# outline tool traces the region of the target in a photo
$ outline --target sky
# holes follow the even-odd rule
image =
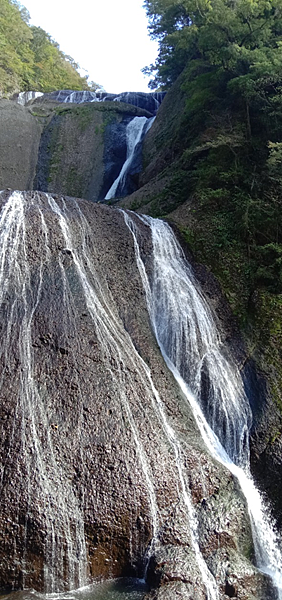
[[[125,91],[149,91],[148,86],[149,78],[140,73],[142,68],[155,62],[157,56],[158,46],[157,42],[150,40],[147,29],[148,22],[142,0],[80,0],[75,2],[70,0],[21,0],[21,4],[27,8],[31,17],[30,24],[42,27],[60,45],[60,49],[66,54],[71,56],[89,75],[89,79],[99,84],[109,93],[119,93]]]

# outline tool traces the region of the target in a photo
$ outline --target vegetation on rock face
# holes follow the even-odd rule
[[[267,84],[278,82],[282,53],[281,41],[282,25],[282,5],[281,0],[204,0],[145,0],[145,5],[149,19],[149,29],[152,37],[159,39],[160,45],[159,57],[155,66],[151,66],[151,71],[156,71],[157,82],[169,87],[188,63],[197,66],[205,66],[206,70],[226,74],[226,80],[234,79],[232,86],[240,90],[246,96],[256,94],[260,88],[265,88]]]
[[[281,194],[282,188],[281,166],[282,160],[282,0],[240,0],[236,2],[225,0],[178,1],[174,0],[146,0],[147,11],[150,18],[152,34],[160,38],[160,56],[153,70],[157,70],[156,80],[167,86],[176,79],[180,70],[184,72],[182,88],[185,94],[185,109],[182,116],[178,142],[178,170],[170,186],[175,186],[176,180],[180,192],[189,189],[192,194],[197,196],[199,204],[212,208],[213,215],[218,212],[222,230],[221,245],[229,246],[236,240],[244,243],[248,256],[254,261],[253,280],[277,292],[282,290],[281,260],[282,250]]]
[[[280,331],[282,319],[280,295],[282,291],[282,98],[282,0],[145,0],[151,35],[160,41],[160,50],[157,62],[146,71],[156,75],[151,87],[158,85],[167,90],[179,107],[179,114],[172,108],[176,125],[171,124],[166,139],[162,138],[159,151],[165,160],[159,160],[168,182],[157,196],[151,199],[151,210],[156,216],[174,213],[174,217],[198,259],[208,265],[219,278],[233,308],[239,317],[253,354],[265,347],[268,364],[279,361],[274,336],[265,332]],[[155,148],[162,135],[158,133],[155,140]],[[181,207],[186,204],[186,220]],[[266,299],[271,311],[264,309]]]
[[[46,92],[56,89],[70,88],[76,90],[89,89],[87,78],[80,76],[77,70],[78,66],[71,57],[66,56],[59,48],[58,44],[40,27],[29,26],[29,13],[15,0],[0,0],[0,96],[8,96],[16,92],[30,90]]]
[[[282,0],[145,0],[151,33],[161,43],[158,61],[146,71],[154,75],[153,87],[157,85],[167,91],[156,120],[144,141],[144,169],[140,179],[140,190],[124,201],[125,207],[167,218],[176,225],[192,251],[196,261],[207,266],[217,278],[239,324],[245,341],[246,357],[240,365],[243,374],[252,373],[253,365],[257,367],[255,378],[246,387],[252,405],[254,420],[251,435],[251,464],[255,478],[271,500],[280,526],[282,522],[281,483],[282,446],[282,187]]]

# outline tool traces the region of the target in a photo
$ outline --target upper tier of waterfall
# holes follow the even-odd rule
[[[118,94],[109,94],[105,92],[84,91],[62,90],[42,94],[38,92],[22,92],[18,94],[17,100],[20,104],[24,105],[34,99],[39,98],[42,100],[53,100],[64,103],[74,103],[79,104],[87,102],[107,102],[105,101],[121,102],[132,105],[145,110],[154,115],[155,115],[165,95],[165,92],[126,92]]]
[[[144,136],[150,128],[165,94],[160,92],[144,93],[126,93],[117,95],[100,92],[62,90],[44,94],[36,92],[23,92],[18,95],[18,103],[25,107],[29,102],[36,103],[47,117],[46,123],[39,119],[40,127],[29,105],[24,111],[17,109],[18,117],[23,120],[23,131],[28,120],[28,127],[33,125],[37,128],[35,140],[32,144],[30,135],[16,145],[16,149],[25,144],[27,152],[31,154],[32,164],[29,169],[25,168],[20,179],[26,179],[28,173],[27,187],[41,191],[62,192],[68,195],[82,197],[95,201],[123,197],[135,191],[138,187],[139,175],[142,170],[142,144]],[[13,165],[2,164],[5,174],[5,186],[18,190],[18,177]],[[64,107],[57,107],[56,102],[63,103]]]

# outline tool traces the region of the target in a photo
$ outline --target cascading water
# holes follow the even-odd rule
[[[21,448],[20,455],[27,472],[26,486],[30,497],[28,520],[32,521],[34,498],[42,513],[46,530],[44,557],[45,563],[45,590],[54,591],[64,588],[63,579],[71,589],[87,582],[87,558],[82,499],[86,496],[82,489],[78,499],[71,486],[69,474],[65,473],[52,440],[46,395],[39,384],[34,355],[34,318],[46,294],[45,278],[50,281],[53,262],[51,244],[54,234],[50,227],[50,220],[58,232],[59,256],[56,285],[61,287],[65,318],[73,321],[73,328],[78,319],[71,289],[78,286],[92,323],[112,387],[118,392],[119,406],[131,433],[147,496],[151,523],[151,542],[147,551],[147,562],[158,547],[161,513],[157,496],[157,481],[152,462],[150,439],[157,439],[163,456],[165,449],[169,447],[169,462],[167,467],[171,471],[178,499],[177,504],[182,506],[187,524],[187,537],[193,553],[198,577],[205,587],[208,600],[218,600],[217,585],[206,564],[200,548],[197,531],[198,525],[187,481],[182,449],[178,436],[168,416],[162,399],[154,384],[149,367],[140,356],[128,334],[124,331],[110,302],[110,291],[102,287],[88,250],[88,240],[91,234],[88,223],[77,202],[72,201],[75,219],[63,199],[59,201],[49,196],[35,194],[28,203],[23,193],[13,192],[3,207],[0,226],[1,242],[1,307],[6,306],[9,298],[16,298],[10,305],[2,359],[6,370],[10,368],[10,357],[18,342],[14,339],[13,322],[21,318],[20,336],[18,341],[21,376],[18,392],[17,411],[22,419]],[[36,230],[41,232],[36,253],[39,266],[37,272],[30,261],[32,254],[28,229],[28,212]],[[65,268],[65,256],[72,256],[72,273],[69,281]],[[142,391],[143,401],[141,402],[138,389]],[[139,412],[142,416],[141,421],[136,418]]]
[[[280,600],[282,596],[282,558],[277,538],[259,492],[255,488],[249,472],[249,446],[248,433],[251,422],[251,415],[248,401],[245,395],[240,374],[229,358],[225,356],[212,314],[195,281],[192,272],[172,231],[166,223],[146,216],[138,216],[151,229],[153,248],[153,273],[148,277],[140,251],[138,225],[128,213],[124,213],[125,221],[133,235],[137,262],[146,294],[152,324],[156,338],[165,360],[180,386],[190,404],[204,440],[212,455],[236,476],[247,501],[252,529],[257,564],[260,570],[269,575],[277,589]]]
[[[22,490],[22,501],[10,503],[13,519],[0,527],[12,527],[16,532],[10,551],[14,570],[20,564],[25,578],[21,586],[36,584],[36,579],[29,579],[37,549],[44,566],[44,586],[37,588],[55,592],[87,583],[91,564],[95,576],[115,577],[117,558],[124,561],[122,567],[134,566],[133,572],[140,575],[166,552],[167,572],[172,581],[185,581],[186,593],[198,600],[219,600],[226,579],[220,582],[208,558],[210,533],[207,525],[202,534],[193,490],[191,470],[213,489],[213,472],[218,485],[220,472],[232,485],[230,476],[210,458],[198,436],[189,408],[164,365],[150,329],[139,272],[142,278],[158,343],[163,349],[165,359],[191,404],[200,429],[212,455],[241,480],[246,479],[252,494],[256,493],[241,468],[233,464],[209,427],[197,403],[172,360],[184,364],[177,335],[173,339],[174,351],[170,358],[164,313],[171,323],[180,310],[187,327],[187,314],[182,311],[190,296],[190,285],[177,246],[168,243],[166,225],[143,217],[144,247],[151,250],[151,230],[153,234],[154,268],[147,277],[133,220],[127,214],[94,204],[37,193],[14,192],[6,200],[6,192],[1,198],[0,310],[3,316],[0,389],[13,424],[6,441],[9,450],[0,471],[1,496],[9,500],[9,494]],[[200,363],[212,344],[212,359],[204,363],[225,370],[224,386],[232,374],[227,360],[216,359],[221,345],[216,334],[207,331],[213,320],[203,300],[195,297],[193,306],[198,318],[191,331],[199,348],[192,355]],[[240,391],[240,405],[246,429],[250,419],[239,379],[236,375],[231,405]],[[238,455],[237,463],[245,465],[246,431],[242,426],[236,444]],[[240,416],[234,411],[232,427],[226,426],[222,441],[227,445],[233,443]],[[262,568],[274,542],[266,525],[269,545],[261,556]],[[179,575],[177,571],[179,547],[187,559]],[[128,296],[120,273],[123,261],[127,264],[124,275],[131,290]],[[182,343],[189,332],[179,317],[177,322],[182,332]],[[238,513],[245,505],[234,491]],[[186,443],[185,430],[191,442],[191,463]],[[225,518],[219,509],[215,516],[223,526]],[[132,313],[126,306],[134,289]],[[257,508],[252,512],[256,528],[259,518]],[[124,247],[124,254],[116,252],[117,242]],[[189,386],[199,371],[193,367]],[[113,253],[107,248],[114,235]],[[222,399],[222,394],[214,392],[214,399]],[[178,299],[173,299],[171,281]],[[140,315],[134,304],[142,305]],[[10,395],[16,406],[14,414]],[[160,281],[165,282],[165,295]],[[211,385],[216,388],[216,376]],[[206,481],[203,466],[207,466]],[[9,459],[13,470],[8,469]]]
[[[60,112],[59,116],[52,110],[52,117],[47,127],[41,132],[36,123],[37,117],[31,118],[30,113],[25,117],[25,111],[16,111],[20,119],[28,119],[28,124],[39,143],[38,151],[31,151],[30,181],[26,181],[23,185],[37,190],[46,191],[58,190],[70,196],[77,195],[96,202],[128,195],[138,188],[138,176],[142,169],[142,143],[144,136],[151,126],[164,95],[163,93],[127,93],[116,95],[102,92],[61,90],[47,94],[28,92],[18,94],[17,102],[24,105],[30,102],[44,105],[47,101],[66,103],[70,106],[89,104],[78,109],[85,120],[84,127],[81,129],[75,110]],[[13,189],[22,183],[12,175],[14,170],[11,164],[11,175],[4,177],[3,185]],[[67,151],[68,143],[84,149],[80,153]],[[105,102],[111,103],[102,110],[93,104]],[[72,127],[63,124],[70,119],[73,123]],[[51,138],[58,141],[50,145]],[[120,102],[124,103],[122,107],[116,104]],[[107,113],[111,118],[107,118]]]
[[[23,105],[21,106],[25,106],[30,101],[43,96],[43,93],[41,92],[27,91],[29,92],[21,92],[18,94],[17,103]]]
[[[100,92],[61,90],[57,92],[52,92],[49,94],[45,94],[45,97],[61,102],[68,103],[100,102],[112,101],[117,102],[121,102],[135,106],[138,108],[146,110],[152,114],[155,115],[165,95],[165,92],[152,92],[148,93],[136,92],[126,92],[118,94],[109,94],[106,92]]]
[[[138,159],[141,152],[141,143],[146,133],[148,132],[154,121],[155,117],[149,119],[145,117],[136,117],[128,123],[126,130],[126,136],[127,152],[126,159],[118,176],[110,188],[105,197],[106,201],[107,200],[117,197],[126,195],[126,184],[127,178],[130,173],[133,164],[136,159]]]
[[[248,438],[251,421],[251,411],[243,389],[241,378],[235,366],[224,357],[222,344],[210,309],[197,287],[189,265],[182,259],[179,247],[173,233],[165,223],[145,217],[139,217],[152,228],[154,255],[154,274],[151,285],[149,307],[156,337],[161,348],[187,384],[196,398],[210,425],[233,462],[241,466],[249,466],[249,447]]]
[[[129,347],[126,347],[121,338],[118,325],[116,319],[109,306],[105,305],[105,299],[102,304],[99,297],[102,291],[98,294],[90,280],[84,265],[87,265],[88,270],[94,280],[95,278],[95,272],[92,265],[85,246],[85,239],[87,231],[87,222],[77,204],[78,215],[80,219],[82,239],[82,259],[78,254],[76,250],[71,230],[68,221],[68,213],[66,204],[61,208],[51,196],[48,196],[48,201],[51,208],[58,217],[62,233],[66,244],[66,248],[71,250],[77,272],[85,298],[88,310],[92,318],[100,343],[103,348],[105,356],[108,355],[110,361],[112,353],[116,356],[116,373],[112,375],[118,388],[119,388],[121,397],[132,431],[147,487],[151,506],[153,533],[153,545],[157,534],[158,524],[158,511],[154,488],[153,484],[151,480],[150,472],[145,453],[138,435],[138,431],[128,402],[126,398],[126,388],[124,376],[125,366],[125,358],[134,364],[135,360],[139,358],[136,352],[132,354],[133,347],[129,342]]]
[[[206,588],[208,600],[217,600],[218,596],[216,584],[212,575],[209,571],[200,550],[197,538],[197,521],[193,509],[187,486],[185,482],[184,469],[181,457],[181,448],[175,432],[168,421],[162,401],[153,383],[149,369],[130,343],[128,349],[120,336],[116,320],[109,307],[105,310],[89,281],[83,262],[86,264],[90,272],[94,276],[94,271],[86,252],[84,251],[83,261],[79,257],[74,247],[72,236],[67,220],[67,208],[65,203],[61,209],[52,197],[48,195],[48,201],[53,211],[58,216],[60,225],[67,248],[71,250],[90,314],[92,318],[105,354],[115,354],[117,362],[115,380],[121,394],[121,399],[124,404],[126,412],[134,437],[143,472],[147,485],[151,506],[153,533],[152,543],[148,553],[148,560],[157,543],[158,527],[158,508],[155,494],[154,485],[151,479],[149,466],[146,457],[131,410],[126,398],[126,389],[124,378],[125,364],[132,364],[142,377],[143,385],[148,391],[148,398],[152,404],[154,411],[158,417],[168,441],[173,450],[179,478],[181,492],[184,504],[188,513],[190,528],[191,539],[199,570]],[[79,213],[82,225],[86,229],[87,224],[80,210]]]
[[[79,231],[81,256],[77,252],[66,203],[61,206],[49,195],[43,198],[36,194],[30,205],[26,203],[24,193],[13,192],[2,210],[0,225],[0,285],[0,306],[5,305],[10,294],[17,297],[10,306],[3,350],[5,369],[9,369],[10,356],[14,342],[13,335],[13,321],[20,317],[22,322],[18,344],[22,370],[17,409],[22,419],[21,454],[27,469],[27,489],[34,487],[34,472],[37,477],[37,501],[43,513],[46,529],[45,552],[45,590],[53,592],[64,587],[64,579],[69,588],[79,587],[87,582],[87,563],[84,531],[83,510],[59,464],[53,447],[48,415],[36,379],[33,353],[32,330],[34,315],[44,296],[42,288],[43,273],[52,265],[49,237],[53,234],[49,231],[44,215],[48,209],[57,220],[67,251],[72,253],[77,277],[104,354],[104,360],[117,363],[110,375],[120,393],[120,399],[132,432],[144,479],[146,483],[151,510],[152,526],[152,548],[155,542],[158,528],[158,509],[150,469],[127,398],[127,389],[131,385],[133,395],[136,376],[127,376],[124,361],[129,360],[132,374],[137,369],[149,396],[151,392],[151,381],[129,338],[123,339],[115,316],[107,305],[87,251],[86,242],[89,226],[77,204],[77,226]],[[28,258],[27,213],[31,208],[34,213],[33,218],[42,234],[40,242],[40,265],[37,279],[32,271]],[[66,315],[73,313],[71,295],[62,260],[60,262],[62,289]]]
[[[98,91],[96,92],[87,90],[85,91],[61,90],[43,94],[39,92],[22,92],[18,94],[17,102],[24,105],[33,100],[42,96],[48,100],[54,100],[58,102],[79,104],[87,102],[121,102],[132,105],[147,111],[153,115],[155,115],[165,95],[165,92],[152,92],[148,93],[140,92],[127,92],[116,94]]]

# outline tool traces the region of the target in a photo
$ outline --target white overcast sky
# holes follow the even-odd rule
[[[42,27],[60,45],[60,49],[66,54],[71,56],[78,64],[88,72],[89,78],[102,86],[108,93],[118,93],[124,91],[149,91],[147,86],[149,79],[139,71],[144,67],[154,62],[157,55],[158,46],[156,42],[149,39],[147,29],[148,22],[142,0],[21,0],[21,4],[27,8],[31,17],[30,24]]]

